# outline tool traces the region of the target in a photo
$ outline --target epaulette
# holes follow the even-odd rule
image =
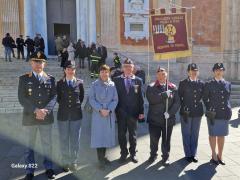
[[[32,72],[29,72],[25,74],[26,76],[31,77],[32,77]]]

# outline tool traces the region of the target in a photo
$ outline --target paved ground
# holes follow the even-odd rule
[[[183,158],[183,151],[180,124],[178,122],[174,128],[172,137],[171,158],[171,165],[168,167],[161,167],[160,158],[153,164],[149,166],[146,161],[149,156],[149,136],[147,126],[145,123],[139,124],[138,133],[138,151],[137,155],[140,163],[136,164],[129,162],[123,165],[119,164],[117,160],[119,157],[119,145],[111,149],[107,152],[109,158],[112,162],[112,166],[103,171],[98,170],[95,150],[89,148],[90,136],[90,123],[89,116],[86,112],[85,114],[82,127],[80,162],[81,168],[75,173],[62,173],[56,164],[55,167],[57,174],[57,178],[62,179],[77,179],[90,180],[113,179],[119,180],[126,179],[126,180],[135,179],[139,180],[144,179],[181,179],[185,180],[196,179],[202,180],[215,179],[240,179],[240,175],[239,171],[240,167],[240,129],[238,128],[240,125],[240,120],[237,119],[237,109],[234,109],[232,120],[230,122],[230,135],[226,138],[226,142],[224,150],[224,158],[227,164],[226,166],[214,166],[209,163],[210,155],[210,149],[208,143],[208,135],[206,123],[206,118],[202,119],[198,151],[199,163],[193,164],[187,164]],[[11,164],[24,164],[23,157],[24,150],[23,139],[24,138],[21,123],[21,114],[1,114],[0,119],[0,180],[17,179],[22,179],[24,176],[24,168],[11,168]],[[54,154],[53,158],[56,163],[59,161],[58,136],[57,128],[55,122],[54,126],[53,137]],[[42,158],[38,153],[36,156],[38,168],[35,174],[36,179],[45,179],[44,170],[42,166]],[[35,149],[41,150],[38,141]]]

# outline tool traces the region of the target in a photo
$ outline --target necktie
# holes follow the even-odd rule
[[[41,80],[41,76],[37,74],[37,78],[39,82]]]
[[[131,80],[132,79],[128,78],[126,80],[126,90],[128,94],[130,89],[131,84]]]
[[[71,86],[72,88],[72,81],[70,79],[68,84],[70,88]]]

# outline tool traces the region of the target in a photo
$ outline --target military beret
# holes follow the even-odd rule
[[[125,64],[132,64],[133,65],[134,64],[132,60],[127,58],[128,59],[124,59],[126,60],[122,63]]]
[[[65,70],[67,68],[71,68],[75,69],[76,68],[75,63],[75,61],[69,61],[71,60],[67,61],[66,62],[64,65]]]
[[[188,65],[187,71],[193,70],[194,71],[198,71],[198,67],[197,64],[193,63],[192,63]]]
[[[219,69],[224,71],[225,69],[223,63],[218,63],[214,64],[214,65],[212,69],[214,71]]]
[[[46,62],[47,60],[47,58],[45,54],[41,51],[37,51],[33,53],[30,57],[31,60],[34,61],[42,61]]]

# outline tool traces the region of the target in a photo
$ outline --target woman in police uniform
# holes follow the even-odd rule
[[[199,132],[201,121],[201,119],[203,115],[203,109],[202,98],[204,85],[203,81],[199,80],[198,77],[199,73],[197,65],[194,63],[188,65],[188,78],[184,79],[185,80],[180,81],[178,91],[181,103],[180,113],[181,117],[181,127],[183,140],[183,144],[186,160],[189,162],[198,162],[198,159],[196,158],[198,142]]]
[[[231,83],[223,79],[225,69],[222,63],[216,63],[213,68],[214,78],[206,83],[204,88],[203,99],[206,106],[206,113],[208,125],[209,135],[209,140],[212,152],[212,157],[211,162],[217,165],[220,164],[225,165],[225,162],[223,160],[222,155],[224,144],[225,136],[227,136],[229,132],[228,129],[228,123],[231,118],[232,113],[231,109],[230,100],[231,87]],[[216,153],[216,144],[218,148],[218,153]]]
[[[57,115],[59,132],[60,140],[60,147],[62,155],[62,167],[64,171],[69,171],[69,169],[74,172],[77,168],[78,157],[79,151],[80,136],[81,128],[81,123],[82,115],[81,104],[83,101],[84,95],[83,80],[75,78],[75,63],[72,61],[67,61],[64,68],[64,78],[57,82],[57,102],[59,103],[59,107]]]

